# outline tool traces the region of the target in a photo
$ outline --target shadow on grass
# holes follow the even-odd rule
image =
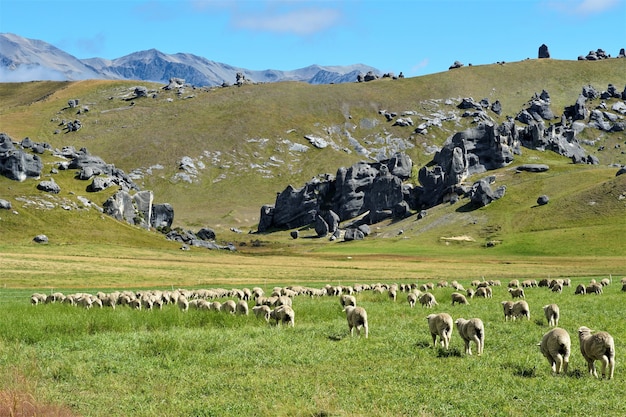
[[[525,378],[532,378],[536,377],[536,366],[526,366],[519,364],[508,363],[503,365],[504,368],[512,370],[512,375]]]

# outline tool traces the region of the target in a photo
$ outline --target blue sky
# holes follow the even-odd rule
[[[133,52],[155,48],[166,53],[187,52],[215,61],[253,70],[275,69],[290,70],[314,64],[333,65],[367,64],[386,72],[403,73],[408,77],[444,71],[455,61],[476,65],[536,58],[539,46],[544,43],[549,47],[552,58],[572,60],[600,47],[615,57],[626,44],[626,0],[322,0],[81,0],[0,0],[0,31],[45,41],[79,58],[118,58]]]

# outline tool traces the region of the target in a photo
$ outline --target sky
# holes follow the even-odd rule
[[[603,49],[612,56],[617,56],[621,48],[626,48],[626,0],[280,0],[0,0],[0,31],[47,42],[80,59],[96,57],[110,59],[153,48],[165,53],[190,53],[214,61],[251,70],[291,70],[313,65],[340,65],[367,64],[383,72],[402,73],[408,77],[446,71],[455,61],[475,65],[518,61],[537,57],[539,46],[546,44],[553,59],[574,60],[592,50]]]

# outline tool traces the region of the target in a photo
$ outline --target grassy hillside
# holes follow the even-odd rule
[[[496,120],[517,114],[534,94],[544,89],[550,93],[553,111],[560,116],[564,106],[573,104],[584,85],[591,84],[601,92],[611,82],[621,89],[626,80],[626,60],[615,59],[597,62],[577,61],[529,60],[501,65],[474,66],[416,78],[336,85],[310,85],[302,83],[283,83],[209,89],[186,89],[182,94],[161,90],[162,85],[127,81],[40,82],[0,85],[0,129],[17,141],[25,137],[60,148],[69,145],[86,149],[127,172],[137,171],[139,185],[155,192],[155,201],[172,203],[175,211],[175,226],[196,229],[205,225],[219,230],[223,240],[249,240],[247,236],[233,235],[228,229],[256,230],[261,204],[274,203],[275,195],[289,184],[299,187],[315,176],[382,153],[391,154],[399,141],[419,168],[432,159],[428,146],[439,146],[450,135],[471,125],[471,119],[444,121],[441,127],[431,127],[426,135],[413,133],[414,128],[392,126],[378,111],[412,112],[415,124],[435,112],[459,112],[454,105],[446,105],[444,100],[468,97],[501,101],[504,112]],[[584,242],[597,252],[616,247],[605,238],[617,238],[624,227],[624,179],[614,178],[615,168],[606,168],[606,163],[626,163],[625,157],[615,145],[624,144],[623,135],[586,130],[585,134],[605,145],[605,152],[587,149],[601,159],[602,166],[572,166],[567,159],[551,154],[527,151],[513,163],[548,162],[552,169],[546,174],[514,174],[508,167],[497,173],[499,182],[508,186],[506,198],[484,209],[468,212],[460,206],[439,207],[418,223],[413,217],[399,224],[381,224],[375,235],[392,238],[400,228],[404,234],[397,238],[408,251],[433,243],[482,248],[487,240],[503,241],[493,249],[544,253],[549,245],[541,234],[552,233],[563,238],[572,253],[579,249],[563,232],[593,228],[612,235]],[[53,210],[32,209],[18,199],[24,197],[75,201],[77,195],[85,195],[99,205],[114,191],[86,195],[86,183],[74,180],[70,172],[54,176],[64,190],[56,198],[37,192],[35,179],[19,183],[1,177],[2,197],[11,201],[21,215],[2,214],[1,231],[11,241],[29,242],[33,234],[44,233],[58,237],[61,242],[81,241],[95,235],[121,242],[143,241],[145,233],[101,217],[96,211],[68,212],[58,207]],[[183,156],[191,156],[198,170],[189,183],[176,176]],[[56,133],[62,120],[80,119],[84,127],[76,133]],[[325,138],[335,145],[316,150],[303,136],[313,135]],[[133,92],[136,85],[147,86],[154,97],[133,99]],[[90,110],[81,114],[67,106],[67,100],[78,98]],[[470,234],[476,242],[454,243],[441,237]],[[539,194],[549,194],[552,203],[545,207],[533,207]],[[371,151],[370,155],[357,154],[354,141]],[[310,146],[306,152],[294,152],[289,148],[294,144]],[[45,154],[46,174],[57,160]],[[283,245],[292,244],[282,234],[271,238]],[[73,225],[69,229],[57,230],[58,223]],[[513,249],[506,244],[517,241]]]

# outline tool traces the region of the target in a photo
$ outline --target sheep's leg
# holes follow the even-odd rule
[[[602,356],[601,361],[602,366],[601,368],[601,372],[602,378],[604,378],[606,377],[606,373],[607,365],[609,365],[609,360],[607,356],[605,355],[606,356]]]
[[[612,379],[614,374],[615,362],[614,358],[613,360],[609,359],[608,366],[609,366],[608,379]]]
[[[433,347],[436,347],[436,340],[437,336],[436,334],[432,334],[433,343]]]
[[[561,371],[563,364],[563,359],[562,355],[558,354],[557,354],[554,361],[554,368],[553,368],[556,374],[559,374]]]
[[[589,374],[597,378],[597,374],[594,361],[592,360],[588,360],[588,368]]]

